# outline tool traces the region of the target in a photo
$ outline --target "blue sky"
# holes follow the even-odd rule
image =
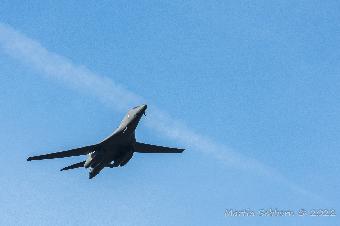
[[[2,1],[0,9],[0,110],[2,175],[0,179],[0,223],[4,225],[209,225],[335,225],[339,223],[338,217],[224,217],[225,209],[296,209],[333,208],[339,212],[339,194],[340,82],[340,14],[338,1],[173,1],[169,2],[149,1],[134,3],[123,1],[80,2],[76,1],[46,1],[35,4],[19,1]],[[28,155],[57,151],[98,142],[114,130],[127,110],[141,101],[148,103],[150,113],[142,120],[137,132],[137,139],[150,143],[187,148],[182,155],[137,155],[123,168],[105,170],[93,180],[88,180],[87,172],[82,169],[64,172],[58,170],[82,157],[29,163],[25,161]],[[116,93],[130,95],[126,100]]]

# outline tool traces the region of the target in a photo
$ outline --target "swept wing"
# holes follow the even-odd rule
[[[51,159],[58,158],[62,158],[74,156],[85,155],[95,150],[95,149],[97,145],[89,145],[91,146],[87,146],[73,149],[65,151],[58,152],[52,153],[36,156],[32,156],[27,159],[27,161],[36,160]]]
[[[186,149],[176,148],[166,147],[154,145],[137,142],[135,144],[134,150],[135,152],[144,153],[181,153]]]

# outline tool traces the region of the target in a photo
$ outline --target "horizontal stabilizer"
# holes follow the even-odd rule
[[[93,151],[98,146],[96,145],[89,145],[91,146],[87,146],[79,148],[69,150],[60,152],[58,152],[47,154],[37,156],[33,156],[28,158],[27,161],[36,160],[50,159],[59,158],[69,157],[74,156],[85,155]]]
[[[60,171],[68,170],[77,168],[84,167],[85,161],[81,161],[83,162],[76,163],[66,167],[62,168]]]
[[[148,144],[136,142],[134,147],[134,151],[136,152],[143,153],[181,153],[186,149],[177,148],[173,148],[160,146]]]

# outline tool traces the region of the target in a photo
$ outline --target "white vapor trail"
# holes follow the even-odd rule
[[[66,85],[70,87],[87,93],[96,97],[102,102],[117,111],[122,112],[131,107],[145,102],[143,97],[137,95],[111,80],[110,78],[96,74],[83,66],[76,65],[70,60],[64,57],[49,51],[38,42],[29,38],[7,25],[0,22],[0,49],[12,57],[29,66],[41,73],[41,75],[62,81]],[[166,113],[155,107],[151,107],[148,111],[149,117],[145,122],[146,126],[150,129],[182,145],[187,149],[192,150],[198,150],[206,153],[220,160],[228,166],[256,173],[274,178],[279,182],[284,184],[291,189],[296,192],[311,198],[321,200],[318,196],[302,188],[291,182],[272,168],[265,165],[254,159],[249,158],[230,149],[196,132],[189,128],[183,123],[173,118]]]

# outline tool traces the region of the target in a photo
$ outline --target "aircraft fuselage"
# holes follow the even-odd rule
[[[125,165],[128,161],[132,158],[134,150],[134,144],[136,141],[135,134],[135,130],[139,122],[147,107],[146,105],[142,105],[132,109],[126,114],[119,126],[112,135],[102,141],[99,145],[98,149],[89,154],[84,166],[86,168],[90,168],[90,173],[89,177],[91,178],[98,174],[103,168],[107,166],[112,167],[116,167]]]

